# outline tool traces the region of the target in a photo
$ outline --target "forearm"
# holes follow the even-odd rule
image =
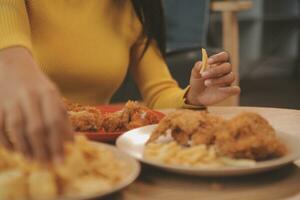
[[[15,70],[12,68],[16,68],[16,70],[18,70],[17,68],[24,67],[29,70],[34,69],[34,70],[38,70],[38,67],[36,63],[33,58],[33,57],[28,49],[23,47],[17,46],[15,47],[11,47],[0,50],[0,71],[4,72],[3,71],[7,68],[10,68],[10,70]],[[6,75],[4,74],[3,74],[4,76]]]
[[[148,106],[154,108],[158,109],[169,108],[182,108],[184,104],[184,97],[187,90],[187,87],[186,89],[182,89],[176,86],[177,87],[172,87],[163,89],[159,91],[155,94],[151,95],[151,98],[146,98],[145,101],[146,101]]]

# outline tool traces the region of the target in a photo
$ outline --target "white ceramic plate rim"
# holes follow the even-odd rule
[[[129,140],[133,141],[137,133],[138,134],[143,134],[147,135],[145,140],[149,139],[151,132],[148,131],[153,129],[158,125],[151,125],[135,129],[134,129],[125,133],[118,138],[116,144],[118,148],[126,153],[131,156],[144,163],[161,168],[182,173],[189,173],[189,172],[193,174],[198,173],[210,173],[207,175],[211,175],[214,173],[218,174],[222,173],[223,174],[232,172],[243,171],[238,173],[242,175],[245,170],[245,174],[249,174],[249,171],[261,171],[262,169],[267,170],[268,168],[272,169],[278,167],[288,164],[300,159],[300,138],[293,135],[280,132],[277,132],[278,137],[284,141],[288,139],[289,141],[293,140],[297,141],[299,146],[296,152],[295,149],[296,145],[292,146],[288,144],[287,145],[290,150],[289,154],[281,158],[274,159],[266,161],[257,162],[255,166],[243,167],[233,167],[231,166],[219,168],[197,167],[197,168],[185,166],[177,165],[170,165],[147,159],[143,158],[142,153],[143,152],[139,152],[140,156],[137,156],[136,152],[135,155],[124,147],[124,141]],[[185,172],[179,172],[183,170]]]

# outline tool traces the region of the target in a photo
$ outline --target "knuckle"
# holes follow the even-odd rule
[[[60,120],[57,118],[53,118],[49,120],[47,124],[47,128],[50,129],[54,128],[52,127],[58,127],[56,126],[60,124]]]
[[[51,149],[53,153],[57,153],[61,151],[62,150],[62,146],[63,144],[61,136],[63,135],[56,133],[58,132],[56,132],[52,134],[50,138],[51,148]]]
[[[51,130],[54,129],[59,129],[62,125],[64,122],[64,118],[60,116],[56,116],[58,117],[53,117],[50,119],[49,120],[47,124],[47,129]]]
[[[192,71],[191,72],[192,76],[194,74],[198,71],[197,68],[198,67],[193,67]]]
[[[230,57],[230,53],[227,51],[223,51],[224,55],[225,55],[227,60],[229,60]]]
[[[219,80],[211,80],[213,79],[209,80],[209,84],[212,85],[218,84]]]
[[[221,55],[220,54],[222,53],[218,53],[213,55],[211,57],[209,57],[215,61],[218,61],[221,57]]]
[[[194,65],[196,67],[200,65],[201,65],[202,62],[201,61],[197,61]]]
[[[28,97],[33,97],[37,95],[37,88],[35,87],[31,87],[27,88],[27,90],[25,91],[25,95],[30,96]]]
[[[235,79],[235,75],[232,73],[230,73],[230,81],[232,81],[232,83]]]
[[[50,95],[54,95],[58,93],[58,89],[57,88],[54,84],[51,83],[46,86],[43,86],[40,90],[44,93]]]
[[[51,85],[47,87],[47,91],[51,94],[56,94],[58,90],[56,86],[52,84]]]
[[[227,62],[226,63],[225,61],[224,66],[226,69],[231,69],[231,63]]]
[[[8,127],[9,126],[11,127],[9,128],[18,129],[22,128],[23,124],[23,121],[21,116],[17,114],[15,114],[14,116],[13,114],[13,118],[12,116],[8,123]]]
[[[27,101],[32,105],[36,105],[36,103],[37,103],[39,99],[38,94],[38,90],[35,88],[29,88],[31,89],[27,89],[27,91],[19,98],[23,101]]]
[[[228,78],[226,77],[222,77],[218,79],[217,79],[216,83],[218,84],[222,84],[228,82]]]
[[[233,71],[232,70],[232,65],[229,63],[227,62],[223,64],[223,70],[227,72]]]
[[[34,123],[28,126],[28,133],[31,135],[36,135],[42,133],[43,133],[44,129],[44,125],[43,127],[42,123]]]
[[[201,63],[201,61],[199,61],[195,63],[193,69],[193,70],[197,70],[200,69]]]
[[[214,75],[219,73],[219,69],[217,68],[211,68],[209,72],[210,73]]]
[[[228,84],[231,84],[235,81],[234,80],[233,78],[229,78],[227,81]]]
[[[219,76],[224,74],[224,67],[218,67],[220,68],[215,68],[215,74]]]

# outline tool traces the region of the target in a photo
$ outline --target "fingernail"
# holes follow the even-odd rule
[[[214,61],[214,59],[213,58],[209,58],[208,60],[208,64],[212,64]]]
[[[196,65],[196,67],[199,71],[201,69],[202,63],[203,62],[198,62]]]
[[[63,162],[63,158],[60,156],[58,156],[54,158],[55,165],[56,164],[62,164]]]
[[[209,72],[206,71],[201,74],[203,78],[207,78],[205,77],[209,76]]]
[[[213,83],[212,82],[211,80],[205,80],[204,85],[208,87],[209,86]]]
[[[25,158],[30,162],[34,160],[32,156],[28,155],[26,155]]]

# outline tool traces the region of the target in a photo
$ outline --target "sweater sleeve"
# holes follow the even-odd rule
[[[132,71],[133,77],[138,87],[145,102],[149,107],[156,108],[181,108],[184,104],[184,96],[188,88],[182,90],[178,85],[176,81],[172,78],[167,66],[158,49],[154,42],[149,45],[149,46],[143,57],[135,67],[132,67]]]
[[[31,37],[29,21],[27,12],[25,4],[25,0],[0,0],[0,50],[12,46],[22,46],[30,50],[32,46],[31,43]]]

